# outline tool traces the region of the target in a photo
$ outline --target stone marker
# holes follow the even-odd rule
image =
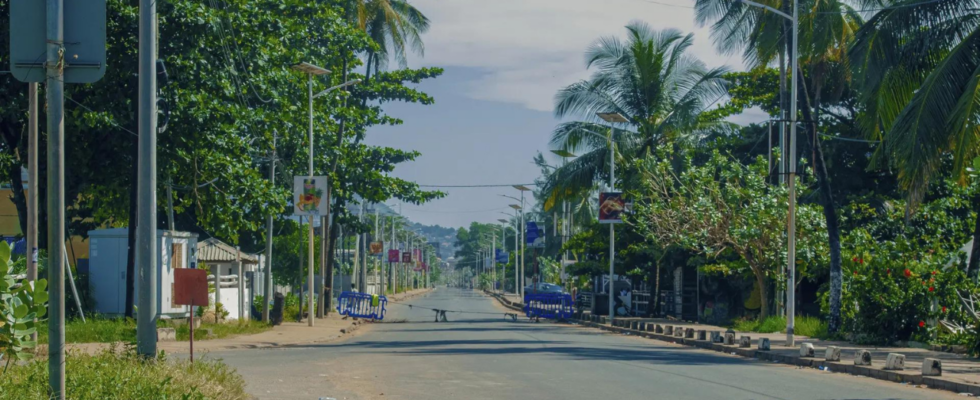
[[[814,347],[812,343],[802,343],[800,346],[800,357],[814,357],[815,351]]]
[[[728,345],[734,345],[735,343],[735,334],[732,332],[726,332],[724,335],[724,340],[723,344]]]
[[[710,331],[710,341],[713,343],[721,343],[723,340],[720,331]]]
[[[825,361],[840,361],[841,351],[839,346],[827,346],[825,353]]]
[[[759,350],[768,351],[771,349],[770,342],[771,341],[767,338],[760,338],[758,344],[758,348]]]
[[[647,323],[646,326],[646,331],[651,332],[655,332],[656,328],[656,325],[652,323]]]
[[[176,332],[175,328],[157,328],[157,341],[176,341]]]
[[[703,330],[698,330],[697,333],[697,340],[701,340],[702,341],[707,340],[707,331]]]
[[[741,336],[739,342],[739,347],[742,348],[750,348],[751,346],[751,340],[750,336]]]
[[[632,321],[630,325],[630,328],[634,330],[638,329],[640,321]]]
[[[695,330],[692,328],[687,328],[686,330],[685,328],[685,333],[684,337],[693,339],[695,336]]]
[[[664,327],[664,331],[663,333],[668,336],[672,336],[674,331],[674,327],[669,325],[668,325]]]
[[[679,327],[675,327],[674,332],[674,336],[677,337],[683,337],[684,335],[684,328],[677,326]]]
[[[924,358],[922,365],[922,376],[941,376],[942,372],[941,360],[933,358]]]
[[[659,334],[663,334],[664,332],[664,326],[659,324],[656,324],[655,327],[655,333]]]
[[[646,322],[642,322],[642,321],[638,323],[637,329],[641,331],[646,331]]]
[[[872,364],[872,359],[870,351],[864,349],[855,351],[854,365],[871,366]]]
[[[896,353],[889,353],[887,356],[884,370],[904,370],[905,355]]]

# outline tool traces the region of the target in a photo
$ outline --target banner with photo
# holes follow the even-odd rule
[[[371,254],[381,254],[383,251],[384,245],[382,241],[379,241],[375,242],[371,242],[369,246]]]
[[[400,261],[399,256],[400,258],[400,251],[396,249],[390,249],[388,252],[388,262],[395,263],[399,262]]]
[[[627,204],[623,196],[622,192],[602,192],[599,197],[599,214],[598,219],[600,224],[614,224],[623,222],[622,217],[627,208]]]
[[[327,187],[327,177],[323,176],[316,176],[312,177],[304,176],[294,176],[293,196],[294,210],[294,215],[301,216],[317,216],[329,214],[329,207],[323,199],[325,191]]]
[[[411,263],[412,261],[412,253],[405,251],[401,254],[402,257],[401,262],[406,263]]]

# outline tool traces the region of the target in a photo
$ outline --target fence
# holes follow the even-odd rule
[[[649,305],[650,307],[651,293],[648,291],[636,290],[632,292],[632,300],[631,298],[632,307],[631,314],[635,316],[645,316],[649,314],[650,310]]]
[[[574,314],[574,303],[570,294],[554,293],[539,293],[537,294],[526,294],[524,301],[524,310],[526,315],[530,318],[562,319],[569,318]]]
[[[387,301],[386,296],[380,295],[373,295],[365,293],[351,292],[343,292],[339,295],[337,310],[340,315],[362,318],[368,318],[378,320],[382,320],[385,314]]]

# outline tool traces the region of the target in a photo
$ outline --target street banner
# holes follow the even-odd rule
[[[327,178],[324,176],[309,177],[305,176],[294,176],[294,191],[293,195],[294,209],[294,215],[301,216],[313,216],[328,215],[329,211],[329,207],[323,199],[325,191],[327,187]]]
[[[626,210],[626,203],[621,192],[602,192],[599,197],[599,214],[598,219],[600,224],[615,224],[623,222],[622,217],[623,212]]]
[[[420,249],[414,249],[413,252],[413,257],[416,262],[421,262],[422,258],[421,251]]]
[[[406,251],[407,252],[402,252],[402,260],[400,260],[404,263],[411,263],[412,261],[412,255],[411,253]]]
[[[381,254],[383,251],[383,246],[384,248],[383,242],[379,241],[375,242],[371,242],[369,248],[370,246],[370,250],[371,254]]]
[[[400,261],[399,260],[400,251],[396,249],[390,249],[388,252],[388,262],[396,263]]]
[[[501,249],[496,249],[496,262],[505,264],[509,262],[509,253]]]
[[[526,223],[526,231],[525,235],[526,239],[526,245],[529,247],[535,248],[533,247],[541,248],[545,247],[545,232],[543,226],[539,226],[536,222],[531,221]]]

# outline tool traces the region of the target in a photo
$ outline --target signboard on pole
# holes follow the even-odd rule
[[[526,243],[528,247],[537,248],[541,248],[545,247],[545,232],[543,226],[539,226],[536,222],[531,221],[526,223]]]
[[[67,83],[92,83],[102,79],[106,70],[106,0],[64,0],[62,13],[63,17],[64,70],[63,81]],[[9,68],[15,79],[24,82],[44,82],[46,78],[47,44],[46,28],[47,8],[45,1],[33,0],[11,0],[9,4],[10,49]]]
[[[621,192],[602,192],[599,197],[599,214],[598,219],[600,224],[615,224],[623,222],[622,217],[623,212],[626,211],[627,205]]]
[[[396,263],[399,262],[400,251],[396,249],[390,249],[388,252],[388,262]]]
[[[401,253],[402,257],[401,262],[406,263],[411,263],[412,261],[412,253],[406,251]]]
[[[384,248],[383,242],[379,241],[375,242],[371,242],[369,246],[371,254],[381,254],[383,251],[383,246]]]
[[[417,262],[421,262],[422,259],[421,254],[421,250],[419,249],[414,249],[413,252],[413,256],[415,261]]]
[[[294,191],[293,195],[294,209],[294,215],[301,216],[313,216],[328,215],[329,211],[329,207],[323,199],[327,186],[327,178],[324,176],[316,176],[312,177],[304,176],[294,176]]]
[[[497,263],[501,263],[505,264],[509,262],[509,252],[507,252],[501,249],[496,249],[496,254],[495,258]]]

